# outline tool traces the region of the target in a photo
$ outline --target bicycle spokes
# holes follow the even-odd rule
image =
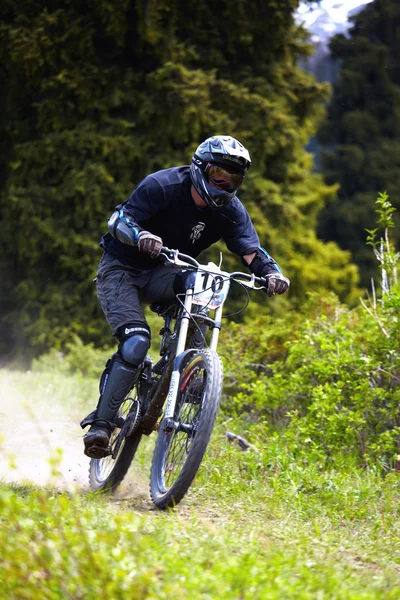
[[[166,454],[165,458],[164,471],[165,484],[168,489],[177,478],[186,459],[187,454],[196,434],[196,430],[201,408],[203,391],[205,382],[205,370],[195,367],[185,378],[180,387],[181,397],[178,399],[177,408],[178,415],[171,428],[166,430],[166,435],[170,436],[169,445],[169,450]]]

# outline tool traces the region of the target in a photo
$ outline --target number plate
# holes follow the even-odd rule
[[[217,265],[211,263],[207,266],[202,266],[202,270],[197,272],[195,286],[193,301],[196,304],[206,306],[211,309],[215,309],[222,305],[228,295],[230,283],[229,273],[220,270]]]

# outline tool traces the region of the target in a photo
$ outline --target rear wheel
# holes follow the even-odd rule
[[[116,428],[112,434],[110,443],[112,452],[109,456],[99,459],[91,459],[89,470],[89,480],[91,488],[96,491],[108,491],[113,492],[123,480],[130,466],[138,448],[142,435],[138,429],[141,415],[141,411],[147,392],[146,383],[149,379],[152,366],[152,359],[148,357],[140,377],[128,396],[119,408],[118,417],[124,420],[124,424],[121,429]]]
[[[187,362],[182,365],[175,413],[173,419],[168,421],[164,419],[160,426],[152,463],[150,489],[152,500],[157,507],[162,509],[174,506],[180,502],[188,490],[198,470],[206,450],[213,428],[218,409],[222,386],[222,367],[220,359],[216,352],[211,350],[204,350],[191,354]]]

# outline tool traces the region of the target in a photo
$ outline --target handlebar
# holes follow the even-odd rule
[[[178,261],[186,263],[186,265],[194,266],[194,267],[198,268],[202,265],[192,257],[188,255],[182,253],[175,249],[170,249],[162,245],[161,251],[161,255],[162,253],[167,259],[167,261],[175,264],[179,264]]]
[[[162,246],[161,253],[164,257],[166,262],[180,266],[195,268],[197,270],[201,270],[202,265],[197,260],[190,256],[182,253],[177,250]],[[258,277],[253,274],[236,271],[228,274],[231,280],[237,281],[243,285],[256,290],[267,288],[269,275],[262,277]],[[257,284],[262,287],[256,287],[255,284]]]

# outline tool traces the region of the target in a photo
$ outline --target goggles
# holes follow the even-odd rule
[[[233,191],[239,187],[242,183],[245,177],[238,173],[232,173],[219,166],[209,163],[206,167],[204,172],[207,180],[210,185],[215,188],[221,190],[229,191]]]

